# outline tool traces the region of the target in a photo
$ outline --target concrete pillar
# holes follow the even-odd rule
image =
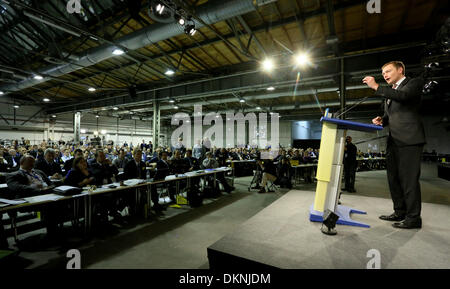
[[[153,102],[153,146],[155,149],[160,145],[159,141],[160,129],[160,104],[158,99],[157,101],[156,95],[154,95]]]
[[[343,119],[344,119],[346,118],[346,114],[344,113],[346,102],[346,91],[345,93],[346,88],[345,77],[344,62],[344,58],[341,58],[340,61],[340,113],[343,113],[340,118]]]
[[[74,115],[74,122],[73,120],[74,129],[73,127],[74,134],[73,138],[75,143],[79,143],[81,139],[80,137],[81,127],[81,112],[76,112]]]

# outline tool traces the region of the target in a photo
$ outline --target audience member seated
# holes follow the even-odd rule
[[[206,157],[202,164],[204,169],[212,169],[217,168],[219,167],[219,163],[213,157],[211,152],[206,152]],[[227,193],[231,193],[235,188],[229,185],[225,178],[224,174],[225,173],[221,172],[220,173],[216,173],[216,178],[222,185]]]
[[[22,198],[39,195],[47,194],[51,193],[54,187],[45,173],[37,169],[34,169],[35,159],[30,155],[24,155],[20,161],[20,168],[18,171],[8,174],[7,179],[7,187],[15,198]],[[58,223],[61,218],[61,204],[58,203],[59,207],[55,204],[47,204],[41,211],[42,213],[42,218],[47,228],[47,235],[51,238],[58,238]]]
[[[262,175],[262,181],[260,185],[261,189],[257,192],[260,193],[265,193],[266,189],[267,181],[275,182],[277,178],[277,175],[276,168],[272,160],[268,159],[267,159],[263,161],[260,159],[258,159],[258,164],[261,168],[263,174]]]
[[[86,160],[81,156],[79,156],[72,160],[72,168],[68,172],[64,180],[64,184],[70,186],[79,187],[81,188],[94,183],[94,178],[89,171]]]
[[[74,160],[76,158],[83,157],[83,153],[81,149],[76,149],[74,152],[74,157],[68,160],[64,163],[64,167],[63,167],[66,174],[72,169]]]
[[[219,167],[223,167],[226,166],[226,162],[229,158],[228,152],[227,152],[225,148],[224,148],[217,150],[217,151],[215,155],[217,161],[219,165]]]
[[[166,176],[170,175],[170,166],[168,162],[168,155],[166,151],[162,151],[161,153],[160,151],[160,157],[158,161],[157,162],[156,169],[156,173],[154,179],[155,181],[164,180]],[[159,198],[157,192],[157,185],[152,185],[151,188],[151,197],[153,204],[153,209],[159,212],[164,209],[163,208],[159,203]],[[170,187],[165,183],[162,183],[162,184],[158,186],[163,186],[169,189],[169,194],[172,200],[173,197],[174,199],[174,192],[172,192]]]
[[[4,158],[4,154],[3,150],[0,150],[0,172],[8,172],[8,161]]]
[[[136,147],[133,151],[133,160],[128,161],[124,167],[124,171],[123,178],[126,179],[146,179],[146,164],[142,160],[142,150]],[[131,208],[135,208],[136,204],[136,199],[134,194],[127,194],[123,195],[123,199],[122,206],[128,206]],[[146,195],[147,194],[141,193],[139,198],[140,200],[139,204],[145,204],[147,200]],[[141,188],[144,189],[139,191],[144,193],[146,188]]]
[[[18,171],[8,174],[6,179],[8,188],[13,194],[17,198],[23,198],[38,195],[45,194],[51,191],[53,187],[52,183],[44,172],[38,169],[34,169],[35,161],[34,157],[30,155],[26,155],[21,158],[20,163],[20,168]]]
[[[92,160],[89,166],[89,169],[92,175],[95,179],[94,184],[99,187],[105,184],[109,184],[113,182],[113,180],[118,173],[118,169],[113,165],[110,160],[106,159],[105,155],[102,149],[95,152],[95,159]]]
[[[62,179],[62,173],[61,166],[57,163],[54,160],[55,156],[55,152],[53,149],[49,148],[47,150],[46,148],[44,155],[44,159],[40,160],[39,159],[36,163],[35,168],[42,171],[48,176],[53,179]]]
[[[124,167],[124,179],[146,179],[146,166],[145,162],[142,161],[142,150],[140,149],[134,149],[133,154],[133,160],[128,161]]]
[[[186,160],[181,158],[181,152],[180,150],[176,150],[174,153],[174,156],[171,161],[170,165],[171,173],[174,174],[183,174],[189,170],[189,164]]]
[[[292,180],[291,182],[292,170],[289,158],[284,157],[286,158],[282,158],[278,165],[278,171],[276,184],[280,185],[282,188],[286,188],[291,189],[292,187]]]
[[[195,171],[200,169],[200,167],[199,160],[196,158],[192,156],[192,150],[188,149],[186,152],[186,155],[185,160],[189,165],[188,171]]]
[[[61,158],[61,159],[64,164],[69,160],[73,158],[70,154],[70,151],[68,149],[64,149],[66,150],[63,150],[63,154]]]
[[[19,169],[19,163],[20,157],[19,159],[16,152],[14,149],[10,149],[5,155],[4,153],[4,157],[8,163],[8,168],[9,166],[10,170],[15,170]]]
[[[124,149],[120,149],[119,152],[118,157],[112,162],[114,166],[118,169],[124,169],[126,164],[128,160],[125,157],[125,151]]]

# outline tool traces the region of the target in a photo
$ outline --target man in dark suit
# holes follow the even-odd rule
[[[162,151],[161,153],[160,151],[159,159],[156,164],[156,173],[154,179],[155,181],[164,180],[166,176],[170,175],[170,166],[168,162],[168,154],[166,151]],[[162,211],[163,207],[159,204],[159,197],[158,197],[156,185],[155,184],[151,186],[151,197],[153,204],[153,209],[158,212]],[[173,196],[174,192],[170,191],[168,195]],[[162,186],[167,187],[168,185],[165,183],[163,183]],[[171,187],[169,186],[168,189],[171,190]]]
[[[352,139],[350,135],[346,137],[346,142],[344,158],[343,162],[344,166],[344,170],[345,186],[344,191],[352,192],[356,192],[355,188],[354,187],[356,170],[357,166],[356,153],[357,155],[357,147],[352,143]]]
[[[35,164],[35,159],[30,155],[26,155],[21,158],[20,163],[20,168],[18,171],[8,174],[6,180],[8,188],[11,191],[15,198],[22,198],[49,193],[53,187],[51,182],[43,171],[37,169],[33,169]]]
[[[35,161],[34,157],[30,155],[24,155],[20,161],[20,168],[18,171],[8,174],[7,179],[6,178],[8,188],[11,192],[14,198],[23,198],[32,196],[48,194],[52,192],[53,186],[45,173],[39,170],[34,169]],[[46,224],[48,237],[53,238],[58,237],[58,223],[60,222],[64,208],[59,202],[54,204],[47,204],[42,210],[42,217],[45,224]]]
[[[35,168],[44,172],[46,175],[55,179],[62,179],[62,172],[61,168],[59,164],[55,162],[55,152],[53,149],[49,148],[45,150],[43,159],[37,161],[35,165]]]
[[[95,159],[89,163],[89,170],[95,179],[94,184],[97,186],[101,186],[105,184],[109,184],[113,182],[113,177],[118,176],[118,169],[113,165],[111,161],[107,159],[103,150],[97,150],[95,154]]]
[[[135,149],[133,152],[133,159],[126,163],[124,167],[124,179],[146,179],[146,165],[142,160],[142,150],[140,149]]]
[[[200,165],[199,160],[193,157],[192,154],[192,150],[188,149],[186,152],[186,156],[184,159],[189,165],[188,171],[193,171],[198,170],[200,169]]]
[[[421,159],[424,144],[426,143],[424,129],[419,112],[424,79],[405,77],[405,65],[399,61],[392,61],[382,66],[382,74],[385,80],[391,87],[383,87],[378,85],[373,77],[365,77],[362,81],[377,92],[375,94],[385,99],[383,116],[374,118],[372,122],[377,125],[388,126],[389,130],[386,159],[388,182],[394,206],[394,213],[390,215],[380,216],[380,220],[397,221],[392,225],[397,228],[421,228],[422,222],[420,215],[421,211],[421,195],[419,179],[420,175]]]
[[[74,157],[68,160],[64,163],[64,167],[65,173],[66,175],[70,170],[72,168],[74,159],[79,157],[83,157],[83,153],[81,149],[76,149],[74,152]]]
[[[146,164],[142,160],[142,150],[136,147],[133,152],[133,160],[128,161],[124,167],[124,171],[123,178],[127,180],[128,179],[146,179]],[[123,196],[123,200],[125,201],[125,205],[129,205],[131,209],[136,207],[136,198],[131,194],[129,193]],[[145,192],[145,188],[140,188],[138,191],[140,192],[139,196],[140,204],[145,204],[147,200]]]

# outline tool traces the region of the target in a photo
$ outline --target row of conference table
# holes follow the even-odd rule
[[[81,193],[74,195],[70,195],[66,196],[53,193],[24,198],[19,200],[11,200],[11,204],[1,204],[0,211],[0,215],[13,211],[28,210],[33,209],[33,207],[44,206],[48,204],[56,202],[73,201],[74,216],[77,223],[79,219],[78,212],[81,202],[84,202],[84,233],[91,232],[92,224],[93,198],[99,195],[123,191],[129,193],[134,191],[136,198],[136,206],[138,203],[138,193],[141,188],[146,188],[147,199],[146,210],[151,207],[151,201],[150,194],[152,187],[161,184],[172,182],[176,182],[176,194],[180,194],[179,181],[186,181],[187,188],[190,188],[192,179],[201,177],[212,176],[215,187],[216,185],[216,174],[230,171],[232,168],[222,167],[221,168],[200,170],[176,175],[169,175],[163,180],[155,180],[133,179],[127,180],[122,183],[114,183],[95,188],[89,187],[85,187]],[[149,215],[146,213],[146,217]]]

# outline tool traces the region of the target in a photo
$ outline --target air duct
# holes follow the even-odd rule
[[[197,10],[197,16],[207,24],[211,24],[251,12],[256,10],[256,6],[264,5],[272,1],[256,0],[212,0],[203,5],[199,6]],[[129,50],[135,50],[184,33],[183,27],[175,22],[168,24],[156,23],[116,40],[116,43],[125,47]],[[37,73],[43,75],[47,75],[51,77],[58,77],[78,70],[84,67],[88,67],[115,56],[112,53],[116,47],[113,45],[105,44],[88,50],[73,64],[68,64],[52,65],[38,70]],[[8,92],[19,91],[50,80],[50,77],[45,77],[41,80],[36,80],[31,78],[14,85],[5,85],[0,87],[0,91]],[[197,29],[204,26],[195,20],[195,26]]]

